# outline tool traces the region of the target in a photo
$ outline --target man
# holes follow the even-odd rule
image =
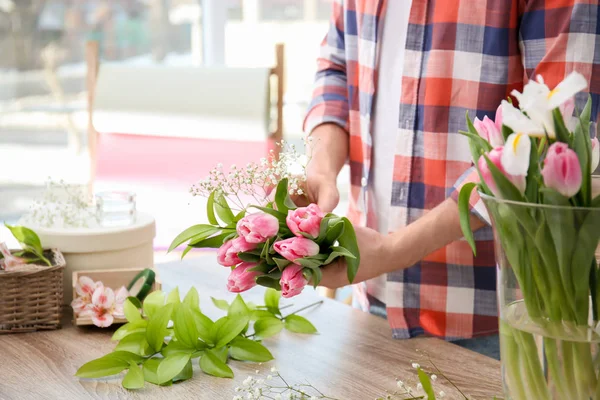
[[[590,81],[594,118],[598,115],[600,101],[600,10],[597,0],[335,0],[331,27],[323,43],[313,101],[305,121],[305,130],[316,140],[308,172],[307,190],[310,200],[315,201],[327,212],[337,206],[336,176],[349,157],[351,174],[350,219],[369,228],[356,228],[362,259],[357,279],[359,299],[364,307],[387,316],[395,338],[408,338],[425,334],[444,338],[497,357],[497,335],[484,342],[466,339],[497,334],[496,275],[492,232],[479,217],[481,203],[474,193],[472,197],[473,213],[470,226],[476,231],[477,258],[462,237],[456,200],[461,185],[476,179],[467,142],[457,131],[466,128],[465,116],[494,118],[497,106],[515,89],[520,90],[529,79],[541,74],[551,88],[575,69]],[[325,269],[322,285],[335,289],[348,284],[343,265],[334,265]],[[581,109],[586,98],[577,98]]]

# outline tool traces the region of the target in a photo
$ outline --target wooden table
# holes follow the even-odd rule
[[[374,399],[396,389],[395,379],[399,378],[416,386],[417,376],[410,363],[418,362],[427,370],[432,371],[428,356],[461,390],[477,399],[489,399],[502,393],[499,362],[437,339],[427,338],[400,341],[392,339],[389,326],[385,320],[359,311],[336,301],[324,299],[324,303],[301,314],[313,322],[319,331],[319,335],[302,335],[285,332],[264,341],[275,357],[274,361],[260,365],[252,363],[229,362],[236,376],[233,380],[216,378],[203,374],[195,362],[193,379],[168,387],[159,387],[148,384],[141,391],[129,392],[122,388],[119,379],[80,380],[73,375],[82,364],[110,352],[116,343],[110,341],[112,330],[103,330],[94,327],[78,328],[71,325],[66,316],[63,330],[0,336],[0,399],[77,399],[97,398],[106,399],[142,398],[161,399],[202,399],[211,400],[230,399],[236,394],[234,390],[249,375],[254,375],[257,369],[264,377],[274,365],[290,383],[301,383],[307,380],[324,393],[341,400]],[[217,265],[212,256],[157,266],[166,291],[178,284],[182,295],[193,285],[199,290],[203,312],[214,318],[223,314],[210,302],[210,296],[230,300],[234,297],[225,291],[224,285],[227,269]],[[294,310],[320,299],[307,288],[302,295],[286,302],[295,304],[288,310]],[[462,398],[455,389],[440,377],[436,384],[437,391],[444,390],[448,399]],[[243,295],[245,299],[261,303],[262,289],[256,288]]]

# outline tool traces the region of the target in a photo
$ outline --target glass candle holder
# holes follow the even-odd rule
[[[126,226],[134,224],[136,220],[136,193],[120,191],[110,191],[108,192],[102,192],[95,195],[96,213],[96,217],[99,225],[105,227],[115,227]]]

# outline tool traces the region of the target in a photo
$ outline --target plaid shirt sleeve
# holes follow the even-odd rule
[[[346,63],[344,29],[344,0],[334,0],[332,16],[329,30],[321,46],[321,53],[318,59],[318,66],[315,83],[314,95],[304,122],[304,131],[309,134],[319,125],[325,123],[335,123],[348,131],[349,114]]]
[[[525,71],[524,83],[538,75],[542,75],[547,85],[552,88],[573,71],[583,74],[590,84],[589,91],[592,98],[592,118],[597,122],[600,109],[600,7],[597,0],[572,0],[566,1],[522,0],[520,10],[520,22],[519,39],[522,61]],[[461,188],[468,182],[479,182],[479,177],[475,167],[471,167],[456,182],[451,197],[456,201]],[[472,213],[487,221],[487,213],[477,193],[473,191],[470,201]],[[576,98],[578,110],[582,110],[588,97],[587,93],[580,93]]]

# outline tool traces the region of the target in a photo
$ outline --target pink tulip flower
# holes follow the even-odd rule
[[[319,237],[321,221],[325,215],[318,206],[317,204],[311,204],[307,207],[301,207],[294,210],[289,210],[286,220],[287,225],[294,235],[299,237],[303,237],[302,233],[305,233],[309,235],[313,238]]]
[[[307,279],[303,276],[303,267],[296,264],[292,264],[285,268],[282,274],[280,281],[282,296],[285,298],[290,298],[295,296],[301,293],[304,288],[308,283]]]
[[[500,133],[502,133],[503,119],[502,105],[503,104],[499,105],[496,111],[495,119],[494,123],[495,122],[496,127]]]
[[[580,189],[582,181],[582,175],[581,168],[577,154],[564,143],[556,142],[549,147],[546,157],[544,161],[544,166],[541,172],[546,186],[555,190],[566,197],[571,197],[578,193]]]
[[[319,245],[309,239],[302,237],[295,237],[286,239],[275,243],[273,247],[275,251],[288,260],[293,262],[301,258],[315,255],[319,253]]]
[[[490,151],[487,155],[491,162],[510,180],[521,193],[524,193],[526,186],[526,176],[520,175],[511,175],[507,173],[503,167],[501,162],[503,151],[503,147],[496,147]],[[481,156],[478,162],[478,167],[485,183],[492,192],[493,195],[497,197],[502,197],[497,187],[484,156]]]
[[[271,215],[264,213],[256,213],[254,214],[250,214],[241,219],[237,224],[237,233],[247,241],[245,242],[256,244],[262,243],[278,234],[279,226],[279,222],[277,218]]]
[[[487,141],[494,147],[501,146],[504,144],[504,139],[502,134],[501,127],[499,128],[497,124],[488,117],[486,115],[483,120],[475,119],[473,124],[480,136]]]
[[[226,267],[235,266],[243,261],[238,257],[238,253],[243,252],[249,251],[255,248],[257,244],[248,243],[243,237],[239,237],[225,242],[218,250],[217,255],[217,259],[218,263]]]
[[[246,262],[237,266],[231,273],[228,278],[227,287],[228,291],[235,293],[243,292],[248,290],[257,285],[256,284],[255,278],[263,273],[255,271],[250,271],[248,270],[258,265],[253,263],[246,263]]]
[[[592,156],[591,161],[591,171],[592,173],[597,169],[600,162],[600,150],[599,141],[597,137],[594,137],[591,141]]]

